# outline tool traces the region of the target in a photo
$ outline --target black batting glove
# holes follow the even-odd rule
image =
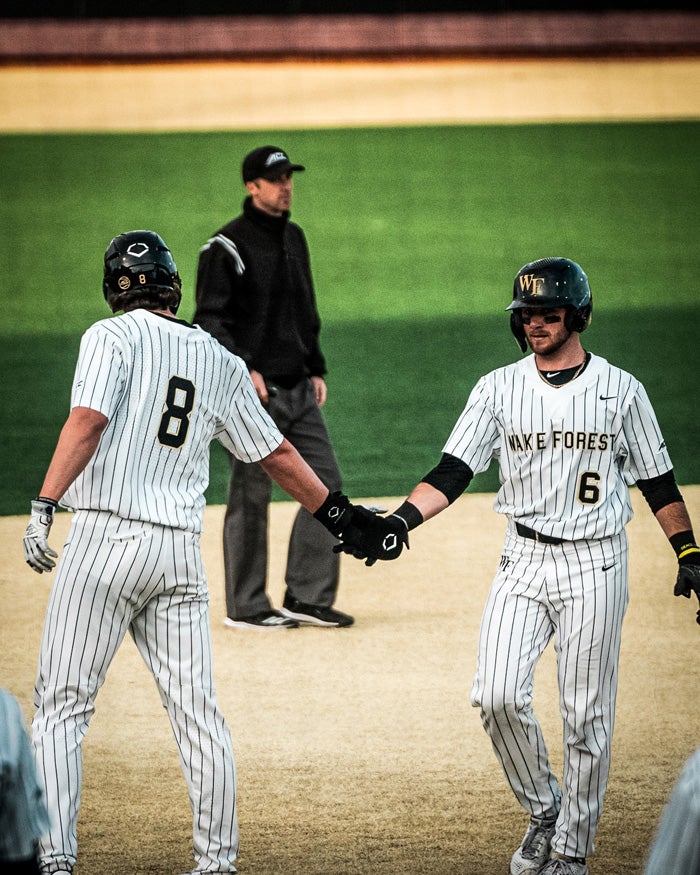
[[[314,512],[313,516],[327,528],[336,537],[340,538],[344,528],[348,525],[353,515],[354,508],[347,497],[340,490],[329,494],[321,506]]]
[[[53,561],[58,555],[48,544],[48,537],[53,521],[57,502],[52,499],[39,497],[31,502],[31,514],[23,540],[25,556],[25,560],[36,573],[50,572],[57,564]]]
[[[695,592],[700,603],[700,549],[697,547],[678,559],[679,565],[678,573],[674,589],[674,596],[683,596],[687,598],[691,598],[691,592]],[[697,624],[700,624],[700,610],[698,610],[696,617]]]
[[[333,548],[336,553],[343,552],[365,561],[366,566],[371,566],[379,559],[386,561],[398,558],[404,546],[409,550],[408,535],[408,527],[403,519],[393,514],[384,518],[364,507],[353,507],[353,515],[351,523],[342,533],[342,542]]]

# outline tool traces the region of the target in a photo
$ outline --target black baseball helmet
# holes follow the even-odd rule
[[[179,302],[181,294],[181,281],[171,252],[163,240],[157,233],[147,230],[134,230],[119,235],[112,239],[105,253],[104,264],[103,293],[107,301],[109,292],[116,295],[128,292],[167,290],[174,292]]]
[[[520,311],[524,308],[566,308],[565,324],[569,331],[583,332],[589,324],[592,310],[592,295],[586,274],[576,262],[562,257],[550,257],[531,262],[523,266],[516,275],[513,288],[513,301],[506,309],[511,311],[511,329],[523,352],[527,351],[527,344]]]

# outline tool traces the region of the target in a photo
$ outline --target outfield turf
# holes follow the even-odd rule
[[[449,127],[318,131],[132,135],[0,136],[1,273],[4,320],[0,344],[3,375],[1,514],[23,513],[36,492],[67,410],[72,372],[82,330],[108,313],[101,295],[101,258],[112,235],[143,226],[160,232],[173,250],[186,289],[180,315],[191,318],[197,250],[210,234],[239,211],[244,192],[237,173],[242,154],[263,142],[280,144],[308,169],[297,177],[293,217],[303,225],[309,239],[323,325],[322,344],[329,365],[327,419],[350,495],[403,495],[434,461],[474,382],[482,372],[519,357],[503,308],[509,303],[513,276],[524,262],[547,255],[565,255],[579,261],[589,274],[594,296],[594,318],[583,344],[636,374],[644,382],[657,409],[681,483],[700,482],[699,431],[694,401],[698,370],[697,277],[700,273],[698,246],[698,122]],[[209,502],[225,501],[227,473],[222,451],[214,447]],[[495,489],[494,472],[477,479],[471,489]]]

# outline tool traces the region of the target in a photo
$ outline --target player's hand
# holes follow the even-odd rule
[[[31,515],[28,523],[23,541],[24,545],[25,559],[32,569],[41,574],[45,571],[49,572],[56,566],[54,560],[58,555],[48,544],[48,537],[53,521],[57,502],[51,499],[39,497],[31,502]]]
[[[694,591],[700,602],[700,565],[693,563],[686,563],[680,562],[676,581],[674,589],[674,595],[690,598],[692,592]],[[700,623],[700,609],[695,617],[699,625]]]
[[[314,512],[313,516],[320,522],[335,536],[339,537],[344,527],[348,525],[355,509],[346,495],[338,491],[329,494],[321,506]]]
[[[362,506],[354,507],[352,519],[339,536],[343,542],[333,548],[336,553],[343,552],[365,561],[366,566],[371,566],[378,560],[392,560],[398,558],[404,546],[409,550],[408,529],[404,520],[397,516],[381,517],[371,510]]]

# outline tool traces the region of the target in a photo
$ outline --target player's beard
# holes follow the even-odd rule
[[[532,340],[528,337],[527,339],[531,349],[539,358],[546,359],[555,356],[569,340],[574,332],[565,329],[564,334],[554,337],[547,338],[549,341],[547,345],[542,346],[536,344],[538,348],[533,347]],[[535,338],[535,341],[542,339],[543,340],[546,338]]]

